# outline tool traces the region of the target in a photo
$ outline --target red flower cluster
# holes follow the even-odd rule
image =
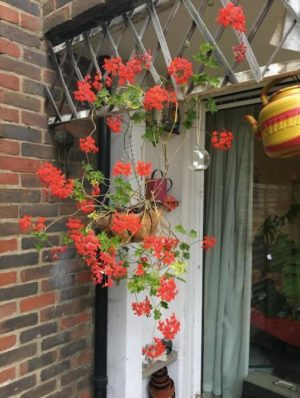
[[[126,163],[121,162],[123,161],[118,160],[115,164],[112,170],[112,174],[113,176],[117,176],[122,175],[127,177],[131,175],[132,171],[130,162]]]
[[[145,92],[144,101],[144,108],[149,111],[153,110],[154,109],[161,110],[169,105],[169,103],[175,103],[177,102],[176,95],[174,91],[168,91],[160,86],[158,85],[152,87]]]
[[[116,248],[111,248],[106,251],[101,252],[99,256],[102,268],[102,272],[107,276],[107,280],[105,286],[109,287],[113,286],[113,278],[118,279],[124,277],[126,277],[127,273],[127,269],[124,265],[123,261],[117,260],[117,253],[115,249]]]
[[[38,232],[44,230],[45,226],[46,218],[44,217],[39,217],[33,228],[34,230],[34,231]]]
[[[167,265],[172,264],[175,260],[175,250],[178,244],[178,240],[174,238],[153,235],[153,236],[144,237],[144,241],[143,245],[145,250],[149,250],[153,252],[155,257],[160,260]]]
[[[112,216],[111,229],[112,231],[118,234],[122,234],[127,231],[134,235],[141,227],[140,217],[139,216],[135,214],[130,213],[132,214],[115,213],[113,217]]]
[[[137,161],[136,170],[137,174],[142,177],[146,177],[151,175],[152,171],[152,164],[151,162],[147,162]]]
[[[161,339],[154,337],[154,344],[150,345],[147,346],[143,348],[143,354],[147,356],[148,358],[153,359],[158,357],[164,353],[165,351],[165,347]]]
[[[174,77],[175,80],[177,84],[183,84],[181,85],[187,84],[189,80],[193,74],[192,65],[192,63],[185,59],[183,58],[177,57],[173,59],[168,68],[168,72],[170,76]]]
[[[237,31],[241,32],[245,32],[246,30],[246,20],[242,7],[238,6],[236,6],[232,3],[230,2],[225,6],[227,7],[222,8],[218,11],[218,15],[216,21],[220,24],[226,27],[230,25]]]
[[[174,313],[173,313],[171,317],[166,319],[165,321],[159,321],[158,325],[158,329],[163,335],[165,339],[174,339],[175,335],[180,331],[180,323],[177,319]]]
[[[101,192],[100,193],[100,188],[98,184],[96,184],[92,186],[92,189],[91,196],[99,196]]]
[[[61,170],[58,169],[48,162],[45,162],[40,168],[37,173],[40,178],[40,180],[44,183],[51,193],[53,195],[61,199],[65,199],[71,196],[73,192],[74,185],[74,181],[71,179],[66,179]]]
[[[174,197],[171,195],[166,195],[163,200],[163,204],[165,209],[169,212],[170,212],[176,208],[177,208],[179,204],[175,197]]]
[[[74,98],[78,101],[83,102],[87,101],[87,102],[91,103],[95,102],[96,98],[96,94],[94,90],[98,91],[102,89],[102,85],[101,81],[102,75],[98,71],[95,76],[93,82],[90,75],[85,76],[84,80],[80,81],[77,82],[77,89],[74,93]]]
[[[67,249],[67,246],[63,246],[61,247],[53,247],[51,250],[51,256],[53,261],[55,261],[59,259],[60,254],[64,253]]]
[[[89,136],[85,138],[80,138],[79,143],[80,148],[83,152],[88,153],[93,152],[95,153],[99,151],[99,148],[95,145],[96,143],[94,138],[90,136]]]
[[[211,143],[214,148],[225,151],[229,150],[231,148],[233,139],[234,137],[232,133],[232,132],[223,130],[225,131],[220,132],[214,131],[212,134]]]
[[[233,52],[235,60],[235,61],[239,63],[245,60],[246,53],[247,49],[247,46],[243,43],[239,43],[241,44],[232,47]]]
[[[106,123],[107,125],[113,133],[120,133],[121,131],[122,121],[122,117],[120,116],[110,116],[106,117]]]
[[[138,276],[143,276],[145,273],[145,271],[142,263],[138,263],[137,267],[135,271],[135,275]]]
[[[143,315],[150,316],[152,307],[150,301],[148,297],[146,297],[146,298],[144,301],[140,302],[133,302],[132,304],[132,308],[136,316],[141,316]]]
[[[24,215],[23,217],[19,219],[19,226],[22,232],[24,232],[30,229],[32,225],[32,220],[31,222],[32,217],[28,215]]]
[[[95,211],[95,206],[93,200],[91,200],[85,199],[87,200],[82,200],[78,202],[77,203],[77,208],[81,210],[83,213],[87,215]]]
[[[135,80],[136,75],[142,72],[143,68],[149,69],[151,62],[151,54],[147,54],[142,56],[135,56],[129,60],[125,64],[120,57],[114,57],[104,60],[104,66],[103,66],[107,73],[114,77],[118,77],[119,81],[119,85],[125,85],[126,83],[133,84]]]
[[[214,236],[204,236],[202,243],[202,248],[203,248],[205,252],[207,252],[216,245],[217,240],[216,239]]]
[[[157,297],[159,297],[164,301],[168,302],[173,301],[178,292],[176,284],[173,278],[168,279],[164,276],[163,275],[160,279],[160,285],[158,289],[157,290]]]

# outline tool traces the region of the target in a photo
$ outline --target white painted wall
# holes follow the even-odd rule
[[[151,342],[154,322],[152,319],[135,317],[131,309],[131,302],[135,300],[127,291],[124,281],[120,285],[109,290],[108,323],[108,398],[148,398],[147,386],[149,380],[142,380],[142,361],[141,350],[143,345]],[[189,268],[186,278],[186,282],[179,286],[179,293],[175,301],[170,306],[170,314],[174,311],[181,321],[181,331],[174,341],[174,349],[178,351],[178,360],[168,367],[169,373],[175,382],[177,398],[194,398],[195,394],[200,392],[201,380],[202,288],[202,251],[198,243],[193,249]],[[189,171],[187,162],[192,152],[195,141],[195,130],[176,136],[172,136],[168,145],[171,160],[169,176],[173,181],[173,187],[170,193],[178,199],[180,204],[176,210],[168,214],[170,221],[175,224],[181,223],[188,228],[197,230],[201,235],[202,227],[203,181],[204,173]],[[138,159],[142,156],[148,161],[152,161],[155,167],[161,167],[162,159],[157,158],[157,150],[150,145],[146,146],[144,153],[139,153],[143,126],[134,127],[133,135]],[[112,165],[121,156],[123,143],[122,136],[112,136]],[[171,155],[179,148],[175,156]]]

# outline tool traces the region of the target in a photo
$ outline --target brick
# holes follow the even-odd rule
[[[16,344],[16,336],[14,335],[9,335],[11,336],[7,336],[0,338],[0,351],[4,351],[7,350],[12,347]]]
[[[65,359],[71,356],[80,351],[84,350],[86,347],[86,339],[81,339],[83,340],[76,341],[62,348],[61,347],[60,354],[61,359]]]
[[[70,20],[71,18],[70,12],[70,8],[67,4],[66,6],[53,13],[49,15],[44,18],[44,31],[45,33],[49,32],[52,28],[56,27]]]
[[[0,20],[3,20],[17,24],[19,23],[19,13],[15,10],[5,6],[6,5],[0,4]]]
[[[22,379],[18,379],[18,380],[12,383],[8,384],[1,388],[0,389],[0,397],[6,398],[19,396],[18,395],[18,394],[32,387],[36,384],[36,377],[35,375],[31,375]]]
[[[6,140],[0,138],[0,153],[3,153],[13,155],[18,155],[20,151],[20,144],[17,142]]]
[[[30,326],[37,324],[38,319],[38,315],[35,313],[31,314],[25,315],[14,317],[15,318],[5,320],[0,323],[0,333],[5,333]],[[0,318],[1,316],[1,306],[0,308]]]
[[[21,267],[32,265],[34,265],[38,263],[39,257],[38,253],[36,251],[20,254],[6,255],[0,256],[0,269],[7,269]]]
[[[46,398],[61,398],[72,397],[72,388],[70,385],[62,390],[53,394],[50,395]]]
[[[24,76],[40,81],[41,75],[41,68],[21,61],[9,58],[5,57],[7,56],[0,55],[0,69],[3,70],[9,71],[17,74],[21,76]]]
[[[22,27],[37,33],[41,32],[41,28],[42,26],[41,22],[41,18],[37,18],[37,17],[22,13],[21,15],[20,13],[20,24]]]
[[[9,105],[13,105],[17,107],[28,109],[36,112],[40,112],[42,103],[40,99],[38,99],[26,94],[10,92],[9,90],[9,92],[5,92],[4,97],[4,103]]]
[[[21,343],[25,343],[34,340],[34,339],[43,337],[57,332],[57,324],[56,322],[53,322],[46,324],[35,327],[22,332],[20,335],[20,341]]]
[[[8,205],[7,204],[4,206],[0,206],[0,217],[1,219],[8,218],[17,218],[18,216],[18,206],[14,206]],[[0,225],[0,232],[1,230],[1,226],[2,222]],[[20,229],[17,226],[18,230]],[[0,234],[1,236],[1,231]]]
[[[43,216],[46,217],[54,217],[58,215],[58,206],[55,204],[41,204],[37,205],[24,205],[20,207],[20,217],[21,217],[27,214],[31,215],[33,217]]]
[[[16,312],[17,306],[16,308],[16,303],[6,303],[8,304],[1,305],[0,308],[0,319],[7,318],[5,317],[11,316]]]
[[[55,71],[50,69],[44,69],[42,72],[42,81],[48,84],[53,84],[53,83],[57,76]]]
[[[64,386],[70,384],[75,381],[80,379],[81,378],[86,376],[90,371],[90,369],[85,368],[81,367],[81,368],[74,370],[71,371],[62,376],[61,381],[62,386]]]
[[[76,314],[81,313],[91,306],[92,306],[92,299],[81,298],[83,299],[77,301],[73,301],[69,303],[62,304],[55,307],[49,308],[42,310],[40,315],[41,321],[45,321],[56,318],[60,318],[67,315]],[[64,328],[68,328],[74,326],[83,322],[87,319],[85,314],[82,320],[81,317],[76,316],[72,316],[61,321]]]
[[[21,182],[22,186],[28,188],[41,187],[41,182],[39,178],[36,174],[22,174],[21,177]]]
[[[27,46],[33,47],[40,48],[41,42],[41,41],[37,36],[30,33],[28,33],[16,26],[7,24],[5,23],[1,23],[0,28],[0,33],[1,37],[4,37],[18,43],[23,44]]]
[[[80,284],[89,283],[91,280],[91,275],[90,271],[84,271],[86,272],[79,273],[76,277],[76,281]]]
[[[52,12],[53,10],[54,12],[55,4],[54,0],[45,0],[44,4],[43,5],[43,15],[46,16]]]
[[[13,299],[18,298],[24,297],[36,294],[38,286],[37,283],[27,283],[29,284],[24,284],[15,286],[8,288],[4,288],[0,290],[0,301],[8,301]]]
[[[55,304],[56,299],[56,295],[53,293],[49,293],[38,296],[35,296],[30,298],[24,299],[20,302],[20,308],[21,312],[25,312],[34,310],[35,309],[46,307],[50,305]]]
[[[17,223],[1,222],[0,225],[0,236],[4,236],[6,237],[10,235],[15,235],[19,233],[20,231],[19,227]],[[2,263],[1,259],[3,258],[1,256],[0,258],[0,263]],[[4,218],[6,215],[7,214],[4,214]],[[1,196],[1,192],[0,190],[0,194]]]
[[[81,366],[90,365],[93,363],[93,351],[91,350],[86,350],[82,352],[76,357],[77,366]]]
[[[20,398],[40,398],[44,397],[56,389],[56,380],[53,380],[48,382],[38,386],[38,387],[23,394],[22,394]]]
[[[29,127],[27,127],[11,124],[2,124],[0,127],[0,137],[13,139],[32,142],[41,142],[41,134],[39,130],[33,129]]]
[[[66,370],[70,368],[70,364],[69,361],[65,361],[58,364],[56,364],[52,366],[41,371],[40,378],[41,376],[41,381],[45,381],[62,373]]]
[[[60,301],[63,301],[68,300],[88,294],[90,290],[90,287],[88,286],[79,286],[81,287],[76,287],[66,290],[62,291],[60,297]]]
[[[36,203],[40,202],[41,196],[41,192],[40,192],[36,190],[16,189],[2,189],[0,192],[0,202],[5,203],[20,203],[25,202],[32,203]],[[25,170],[26,162],[21,162],[23,163],[23,168],[20,164],[19,166]],[[30,162],[26,163],[30,166]],[[0,169],[1,167],[1,160],[0,162]],[[17,158],[11,158],[16,160]],[[17,171],[22,171],[20,170],[14,170]],[[18,167],[17,165],[16,168]]]
[[[90,318],[89,314],[85,313],[82,314],[74,316],[71,316],[67,318],[62,319],[60,322],[61,328],[62,330],[71,328],[72,327],[81,323],[87,322],[91,319]]]
[[[1,372],[0,373],[0,384],[1,384],[9,380],[11,380],[15,379],[16,375],[16,368],[14,367],[7,369]]]
[[[71,335],[69,331],[44,339],[42,342],[41,347],[43,351],[47,350],[51,348],[59,346],[69,342],[70,341],[70,337]]]
[[[3,173],[1,174],[0,175],[0,185],[18,185],[19,181],[19,175],[15,173]]]
[[[8,272],[4,273],[0,273],[0,286],[1,286],[10,285],[8,284],[16,283],[17,277],[17,273],[15,272]]]
[[[3,253],[11,251],[17,250],[18,243],[17,239],[1,239],[0,242],[0,253]]]
[[[19,91],[20,89],[20,80],[18,77],[11,75],[6,74],[8,73],[0,73],[0,86],[11,90]]]
[[[30,94],[41,96],[44,96],[45,92],[45,88],[44,84],[40,83],[36,81],[24,78],[23,81],[22,88],[23,92]]]
[[[24,60],[35,65],[39,65],[40,66],[49,68],[51,65],[49,57],[48,58],[47,54],[35,51],[34,51],[31,49],[25,48],[23,52],[23,56]]]
[[[36,172],[39,168],[41,164],[41,162],[35,159],[31,159],[27,158],[27,159],[20,157],[7,157],[3,156],[0,160],[0,169],[13,171],[24,172]],[[38,197],[37,193],[36,191],[34,196]],[[20,191],[18,194],[22,193],[20,189]]]
[[[41,14],[40,6],[34,2],[30,0],[2,0],[5,2],[11,5],[28,13],[36,16],[40,16]]]
[[[22,155],[28,157],[37,157],[41,159],[45,159],[49,160],[54,158],[55,154],[55,148],[52,146],[47,145],[43,144],[42,145],[38,144],[28,143],[23,143],[22,146],[21,151],[22,149]]]
[[[22,240],[22,249],[26,249],[24,250],[35,248],[38,241],[36,238],[30,237],[23,237]],[[58,246],[60,241],[59,236],[55,235],[53,236],[49,236],[48,243],[46,241],[44,244],[45,247],[51,246],[51,244],[55,246]],[[46,269],[50,267],[51,266],[47,265],[40,268]],[[33,279],[37,279],[34,276],[34,272],[33,275]],[[26,269],[29,271],[31,271],[31,269]],[[30,278],[29,274],[28,273],[28,278]],[[45,271],[48,272],[49,274],[49,271]]]
[[[88,336],[91,332],[91,325],[86,323],[82,324],[80,324],[72,329],[71,333],[72,337],[73,340],[77,340]]]
[[[14,43],[7,39],[0,37],[0,54],[6,54],[10,56],[15,58],[19,58],[20,56],[20,49],[17,43]]]
[[[26,125],[27,125],[44,129],[47,129],[48,125],[48,121],[46,115],[41,114],[22,110],[21,117],[21,121]],[[54,156],[54,148],[52,151],[49,156],[49,149],[47,149],[47,152],[43,151],[48,154],[44,155],[44,157],[48,159],[49,158]],[[43,157],[43,156],[40,155],[36,157]]]
[[[0,119],[11,122],[18,122],[19,120],[19,111],[15,109],[6,107],[4,106],[0,106]]]
[[[23,362],[20,366],[20,373],[22,377],[23,375],[44,367],[51,364],[56,361],[57,356],[57,352],[53,351],[45,354],[39,357],[36,357],[25,362]]]
[[[73,275],[57,275],[56,278],[49,279],[42,281],[42,291],[46,291],[45,292],[53,290],[61,289],[69,286],[73,286],[75,282],[75,276]]]
[[[14,363],[18,361],[32,356],[36,354],[37,348],[36,344],[31,344],[29,345],[20,347],[6,352],[2,354],[0,354],[0,366],[7,366],[12,363]]]

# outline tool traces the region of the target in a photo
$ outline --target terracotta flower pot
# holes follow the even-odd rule
[[[175,390],[174,381],[168,376],[168,372],[166,367],[159,371],[154,373],[151,378],[149,385],[149,392],[150,398],[175,398]]]

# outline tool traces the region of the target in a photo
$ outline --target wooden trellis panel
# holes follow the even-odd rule
[[[236,37],[234,42],[227,44],[225,50],[222,41],[222,37],[226,29],[214,23],[210,24],[206,16],[212,9],[210,0],[147,0],[144,4],[109,21],[103,21],[99,18],[98,26],[54,47],[49,42],[49,53],[57,73],[57,77],[51,87],[46,87],[46,92],[51,110],[48,124],[56,124],[87,117],[91,113],[91,108],[75,101],[73,97],[73,92],[76,86],[76,81],[81,79],[87,74],[91,74],[100,71],[104,56],[118,56],[127,49],[127,59],[136,54],[145,54],[149,49],[152,54],[153,64],[149,72],[142,73],[139,83],[141,86],[144,82],[160,84],[162,76],[167,78],[167,67],[171,59],[177,56],[186,56],[189,42],[209,42],[213,47],[211,54],[219,63],[218,76],[222,78],[221,87],[231,84],[238,84],[242,82],[240,66],[226,50],[237,43],[243,43],[247,48],[244,67],[248,65],[247,78],[259,82],[266,76],[272,64],[276,62],[276,58],[286,39],[293,30],[300,19],[287,0],[261,0],[258,8],[250,26],[245,34],[232,30]],[[282,14],[285,9],[294,22],[285,34],[278,47],[274,49],[262,66],[254,50],[253,43],[264,24],[276,1],[281,6]],[[192,85],[184,91],[172,80],[173,85],[180,100],[198,90]],[[170,32],[174,32],[174,28],[180,31],[180,40],[174,52],[173,38]],[[226,6],[229,0],[214,0],[214,7],[218,8]],[[99,116],[112,112],[111,108],[98,110]],[[204,66],[198,66],[199,74],[205,71]],[[230,0],[236,5],[241,4],[240,0]],[[184,23],[177,23],[184,17]]]

